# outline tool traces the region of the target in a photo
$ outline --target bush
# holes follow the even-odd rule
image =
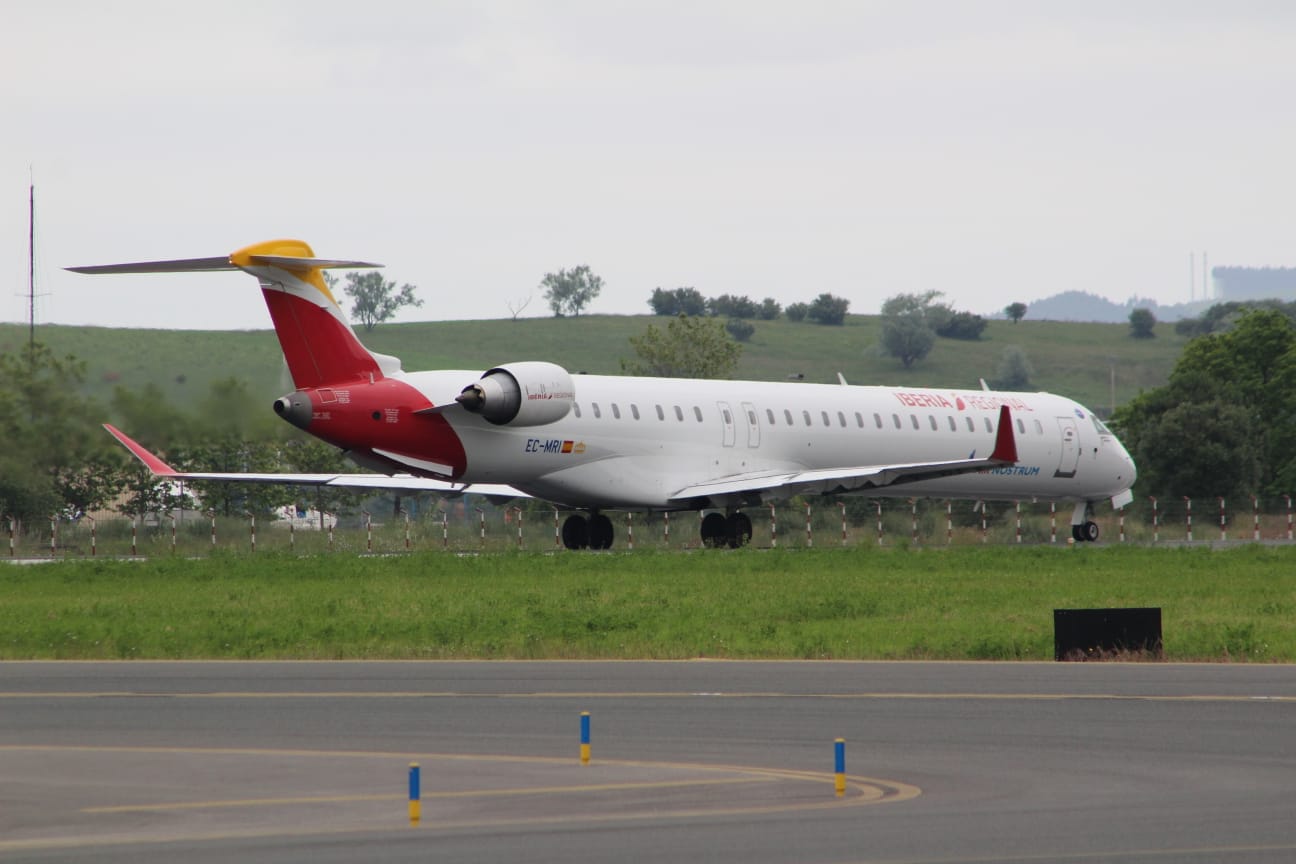
[[[787,317],[790,321],[797,322],[803,321],[806,317],[810,307],[804,303],[794,303],[788,305],[784,311]]]
[[[978,340],[987,325],[987,321],[981,316],[967,312],[954,312],[936,331],[937,335],[947,338],[967,340]]]
[[[759,310],[759,317],[763,320],[774,320],[778,318],[782,311],[781,305],[773,298],[765,298],[762,303]]]
[[[734,318],[728,321],[725,326],[726,331],[735,339],[740,342],[746,342],[751,338],[755,331],[755,326],[748,321],[740,319]]]
[[[837,297],[829,293],[823,293],[816,298],[808,308],[807,317],[821,324],[828,325],[840,325],[844,323],[844,319],[849,306],[849,299]]]

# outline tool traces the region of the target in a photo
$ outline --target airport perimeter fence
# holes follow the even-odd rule
[[[541,506],[503,507],[461,501],[412,516],[404,511],[380,516],[366,511],[318,520],[272,521],[246,514],[237,516],[185,511],[150,519],[111,518],[50,519],[24,525],[4,516],[0,529],[7,531],[9,559],[182,556],[270,553],[308,555],[332,553],[385,554],[438,550],[451,553],[564,551],[560,528],[568,513]],[[850,498],[791,502],[744,509],[752,524],[751,546],[759,548],[837,548],[869,545],[925,547],[980,544],[1063,545],[1071,542],[1071,506],[1029,501],[977,503],[962,501]],[[1145,498],[1121,510],[1108,509],[1093,516],[1103,544],[1171,545],[1293,541],[1293,500],[1286,494],[1277,499],[1248,498],[1234,503],[1223,499]],[[615,528],[614,550],[685,550],[702,548],[700,512],[609,514]]]

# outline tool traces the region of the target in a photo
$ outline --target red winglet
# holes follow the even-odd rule
[[[1011,464],[1015,464],[1018,460],[1017,451],[1009,407],[1005,405],[1001,405],[1000,415],[997,429],[994,449],[990,457],[993,460]]]
[[[174,475],[178,473],[154,454],[110,424],[103,424],[105,429],[121,443],[155,475]]]

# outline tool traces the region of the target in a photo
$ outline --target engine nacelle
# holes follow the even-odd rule
[[[570,373],[555,364],[534,361],[508,364],[488,370],[480,380],[466,387],[456,399],[467,411],[480,415],[494,425],[526,426],[543,425],[561,420],[569,413],[574,402],[574,386]]]

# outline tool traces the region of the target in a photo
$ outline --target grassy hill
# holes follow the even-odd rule
[[[975,388],[979,377],[994,378],[1003,348],[1014,344],[1024,349],[1034,368],[1033,388],[1068,395],[1104,414],[1111,410],[1113,369],[1116,405],[1146,389],[1164,384],[1185,342],[1169,325],[1158,325],[1156,339],[1133,340],[1126,324],[991,320],[980,341],[939,340],[929,356],[907,371],[894,358],[878,356],[879,320],[876,316],[849,316],[844,327],[782,321],[756,322],[756,334],[746,344],[736,377],[763,380],[784,380],[799,373],[807,382],[833,382],[840,371],[850,383]],[[37,337],[60,355],[71,353],[87,363],[86,396],[106,401],[116,385],[137,391],[151,382],[179,406],[191,406],[207,395],[211,382],[231,377],[247,381],[252,392],[271,400],[291,389],[273,331],[168,331],[46,325],[38,328]],[[515,360],[540,359],[553,361],[571,370],[599,374],[620,374],[620,359],[634,356],[628,338],[642,334],[650,322],[664,326],[665,319],[648,316],[584,316],[577,318],[427,322],[382,325],[360,337],[371,349],[401,357],[406,369],[454,368],[481,369]],[[0,323],[0,351],[19,351],[28,339],[26,325]]]

